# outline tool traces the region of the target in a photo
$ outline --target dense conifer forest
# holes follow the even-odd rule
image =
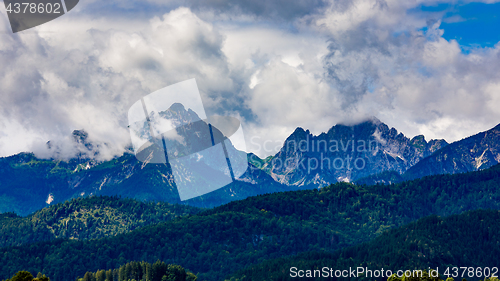
[[[175,205],[163,202],[153,202],[145,203],[130,199],[122,199],[117,197],[93,196],[84,198],[79,198],[50,206],[25,217],[20,217],[13,213],[0,214],[0,247],[17,246],[24,244],[57,239],[96,239],[129,232],[137,228],[192,214],[198,213],[201,209],[183,205]]]
[[[131,261],[142,261],[153,263],[158,260],[171,264],[177,264],[195,273],[200,280],[222,280],[238,270],[267,261],[282,257],[289,257],[305,252],[321,252],[329,254],[376,238],[385,247],[377,247],[363,255],[384,262],[404,260],[428,262],[429,257],[442,257],[441,263],[456,261],[465,253],[472,266],[483,261],[472,257],[500,256],[491,241],[499,241],[495,226],[481,224],[463,228],[464,236],[457,235],[463,243],[456,249],[446,242],[455,236],[449,236],[434,222],[442,220],[435,215],[446,216],[479,209],[500,209],[500,165],[487,170],[457,175],[439,175],[393,185],[360,186],[347,183],[339,183],[317,190],[308,190],[262,195],[235,202],[199,213],[136,229],[130,232],[89,240],[61,239],[18,246],[2,248],[0,278],[8,278],[20,270],[46,273],[53,281],[74,280],[86,273],[117,268]],[[446,241],[432,244],[420,242],[423,238],[417,237],[414,241],[384,240],[387,235],[394,235],[398,230],[388,231],[429,215],[434,215],[412,226],[420,235],[435,234],[444,235]],[[363,247],[358,250],[344,250],[343,254],[350,256],[336,261],[357,261],[359,257],[355,253],[363,253]],[[390,251],[405,251],[416,256],[404,258],[391,252],[379,252],[383,249]],[[479,248],[482,244],[471,243],[475,237],[483,237],[486,249]],[[435,251],[437,256],[426,254],[424,259],[419,256],[424,250]],[[459,220],[456,225],[449,225],[450,231],[455,231],[463,223]],[[477,229],[477,233],[472,232],[470,228]],[[430,240],[439,241],[439,236]]]
[[[306,271],[321,270],[325,267],[341,270],[360,267],[369,269],[373,271],[383,269],[392,271],[437,268],[444,279],[451,277],[461,281],[463,277],[469,280],[484,280],[486,274],[500,276],[498,260],[500,256],[500,210],[477,210],[443,218],[433,215],[389,231],[369,242],[350,247],[334,252],[312,252],[302,253],[294,256],[265,261],[257,265],[248,267],[227,278],[232,281],[255,280],[296,280],[290,274],[290,268],[294,267]],[[364,278],[312,278],[307,280],[380,280],[366,277]],[[464,272],[462,268],[457,271],[459,276],[454,276],[453,268],[467,267]],[[420,280],[408,278],[404,280]]]

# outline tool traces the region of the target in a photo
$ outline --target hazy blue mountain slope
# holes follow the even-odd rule
[[[27,215],[46,206],[73,198],[83,197],[93,195],[118,195],[143,201],[163,201],[171,203],[179,203],[202,207],[212,207],[236,200],[259,194],[297,189],[275,182],[270,176],[251,165],[241,178],[226,186],[213,192],[185,201],[181,202],[170,164],[166,163],[157,163],[141,162],[130,152],[109,161],[101,162],[92,159],[90,155],[99,155],[99,147],[91,143],[88,139],[88,135],[83,131],[75,131],[72,136],[76,147],[81,151],[76,158],[68,160],[40,159],[31,153],[22,153],[8,157],[0,158],[0,212],[14,212],[20,215]],[[199,119],[193,111],[185,111],[184,107],[177,105],[159,115],[175,116],[180,124],[187,124],[191,121]],[[204,169],[193,170],[185,166],[186,179],[199,182],[200,187],[207,176],[197,172],[202,171],[209,176],[212,174],[206,172],[211,163],[209,159]],[[193,124],[195,132],[192,137],[206,138],[210,135],[194,134],[198,132],[209,132],[208,124],[201,121]],[[246,159],[246,153],[238,151],[231,145],[226,146],[228,154],[239,155]],[[222,139],[222,133],[212,126],[215,139]],[[58,155],[58,146],[48,144],[54,155]],[[198,141],[193,139],[187,145],[195,145]],[[210,153],[204,156],[210,158]]]
[[[277,183],[267,174],[256,168],[250,169],[238,180],[220,189],[202,196],[181,202],[168,164],[147,164],[138,161],[133,154],[126,154],[120,157],[94,166],[87,169],[77,169],[80,164],[73,164],[69,162],[38,159],[33,154],[23,153],[0,159],[0,212],[14,212],[24,216],[44,207],[70,199],[95,195],[104,195],[111,196],[118,195],[143,201],[161,201],[178,204],[186,204],[201,207],[214,207],[234,200],[243,199],[249,196],[273,192],[297,189]]]
[[[500,124],[495,127],[487,131],[483,132],[453,143],[437,151],[430,156],[424,159],[412,167],[405,173],[404,178],[409,179],[420,178],[428,175],[461,173],[465,172],[481,170],[492,166],[500,162]]]

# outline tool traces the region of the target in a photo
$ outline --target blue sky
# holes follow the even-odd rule
[[[444,30],[443,38],[447,40],[456,40],[462,46],[464,51],[468,51],[471,48],[477,48],[492,47],[500,41],[500,3],[496,3],[490,4],[473,2],[471,3],[459,3],[457,4],[443,3],[431,6],[421,6],[419,10],[431,16],[434,15],[442,20],[440,28]]]

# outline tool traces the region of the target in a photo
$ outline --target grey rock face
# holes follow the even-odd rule
[[[353,181],[370,175],[392,170],[401,174],[417,163],[437,150],[447,145],[445,140],[432,140],[427,142],[423,136],[418,136],[410,139],[376,119],[376,117],[369,120],[353,126],[337,125],[331,128],[328,132],[315,136],[301,128],[297,128],[286,140],[281,150],[275,155],[261,162],[260,168],[267,172],[278,182],[289,185],[325,185],[339,181]],[[257,164],[258,161],[250,161]]]

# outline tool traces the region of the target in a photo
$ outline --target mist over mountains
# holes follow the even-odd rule
[[[81,148],[76,157],[68,160],[60,159],[42,159],[31,153],[22,153],[8,157],[0,158],[0,212],[12,211],[22,215],[26,215],[47,205],[75,198],[93,195],[119,195],[144,201],[153,200],[186,204],[198,207],[212,207],[259,194],[302,189],[313,189],[341,181],[367,183],[389,183],[435,174],[451,174],[485,169],[500,162],[500,125],[490,130],[451,144],[443,140],[427,140],[421,135],[409,138],[374,117],[364,122],[350,126],[336,125],[326,132],[316,136],[301,128],[297,128],[285,141],[280,152],[263,160],[251,153],[247,154],[248,168],[246,172],[231,183],[210,193],[185,201],[180,200],[170,164],[139,162],[131,151],[109,161],[100,161],[92,157],[99,154],[101,146],[92,143],[87,133],[81,129],[72,133],[75,146]],[[178,117],[180,125],[199,119],[194,112],[176,106],[161,114]],[[206,174],[200,174],[185,168],[186,178],[201,184],[208,179]],[[196,121],[197,131],[208,131],[208,123]],[[246,157],[244,153],[229,145],[227,151]],[[214,127],[215,134],[221,139],[224,135]],[[209,169],[211,159],[205,159],[204,165]],[[199,133],[200,138],[209,136]]]

